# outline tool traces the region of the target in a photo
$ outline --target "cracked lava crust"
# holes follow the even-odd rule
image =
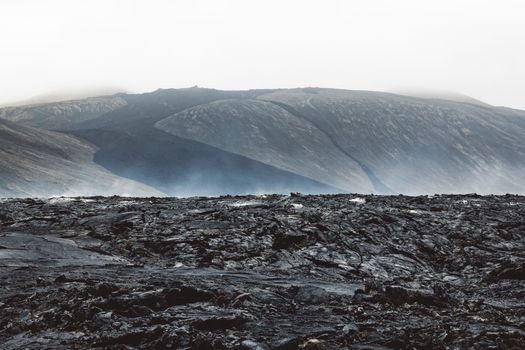
[[[444,195],[427,197],[334,195],[315,196],[283,195],[177,199],[104,197],[1,200],[0,205],[0,344],[2,349],[90,348],[113,349],[365,349],[525,348],[525,197],[513,196]]]

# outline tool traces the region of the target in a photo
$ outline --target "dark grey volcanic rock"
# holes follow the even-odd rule
[[[93,265],[98,266],[125,264],[125,260],[120,258],[102,254],[84,249],[72,240],[50,236],[33,235],[29,233],[7,232],[0,235],[0,259],[2,266],[16,267],[61,266],[78,266]]]
[[[207,198],[149,198],[145,199],[110,197],[3,200],[0,204],[0,339],[1,349],[60,349],[83,348],[108,349],[382,349],[523,349],[525,342],[524,266],[525,198],[521,196],[452,195],[427,197],[334,195],[308,196],[293,194],[289,196],[255,196]]]
[[[112,193],[126,195],[162,194],[153,188],[128,179],[116,176],[92,161],[96,150],[94,146],[73,136],[60,133],[25,127],[6,121],[0,120],[0,197],[21,196],[38,196],[94,194]]]
[[[341,192],[425,194],[430,193],[525,193],[525,112],[476,103],[417,98],[385,93],[311,88],[284,90],[223,91],[210,89],[190,88],[161,90],[145,94],[119,94],[114,96],[34,106],[0,109],[0,118],[15,120],[19,124],[64,131],[82,138],[97,147],[94,159],[96,163],[118,176],[138,181],[170,195],[198,194],[203,195],[298,191],[310,193]],[[19,179],[10,183],[23,187],[26,182]],[[39,176],[31,176],[32,181],[39,180]]]

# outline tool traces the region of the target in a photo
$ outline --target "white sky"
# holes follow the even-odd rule
[[[458,91],[492,104],[525,109],[525,0],[188,0],[84,0],[0,0],[0,104],[58,90],[101,87],[117,87],[138,92],[160,88],[198,86],[225,89],[266,88],[312,86],[375,90],[417,89]]]

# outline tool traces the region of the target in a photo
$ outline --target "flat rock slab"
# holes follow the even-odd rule
[[[116,256],[106,255],[80,248],[73,240],[61,238],[53,236],[38,236],[24,233],[12,232],[0,234],[0,266],[20,267],[27,266],[72,266],[95,265],[122,264],[127,263],[125,259]]]

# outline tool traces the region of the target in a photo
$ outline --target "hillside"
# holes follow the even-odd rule
[[[88,98],[83,100],[75,100],[62,102],[22,106],[0,108],[0,118],[19,123],[28,126],[47,129],[60,130],[68,130],[72,125],[84,122],[98,117],[113,110],[118,109],[127,105],[127,101],[121,96],[116,95],[114,96],[108,96]]]
[[[312,123],[329,135],[338,146],[368,168],[369,172],[395,193],[413,194],[430,193],[466,193],[470,192],[487,193],[523,192],[525,188],[522,178],[525,171],[525,120],[522,116],[497,109],[450,101],[426,100],[382,93],[336,90],[303,90],[282,91],[260,96],[259,99],[274,102]]]
[[[94,146],[69,135],[25,127],[6,121],[0,121],[0,197],[71,195],[88,194],[95,195],[109,193],[127,195],[158,195],[162,193],[150,187],[113,174],[93,162],[93,157],[97,150]]]
[[[87,142],[92,160],[107,174],[136,181],[169,195],[179,196],[279,192],[331,193],[336,192],[355,192],[384,194],[483,193],[525,193],[525,184],[522,179],[525,169],[525,112],[468,101],[447,100],[445,95],[438,98],[420,98],[387,93],[313,88],[268,90],[226,91],[198,88],[166,89],[143,94],[124,94],[31,106],[0,108],[0,118],[15,122],[19,125],[66,132],[75,140],[82,139]],[[34,186],[47,178],[35,175],[28,181],[11,177],[10,186]],[[27,177],[31,171],[24,168]]]
[[[335,146],[327,135],[310,123],[275,104],[257,100],[224,100],[191,108],[157,123],[155,127],[182,137],[208,144],[230,152],[235,153],[323,182],[347,191],[358,192],[371,192],[373,188],[370,181],[357,162],[348,156]]]

